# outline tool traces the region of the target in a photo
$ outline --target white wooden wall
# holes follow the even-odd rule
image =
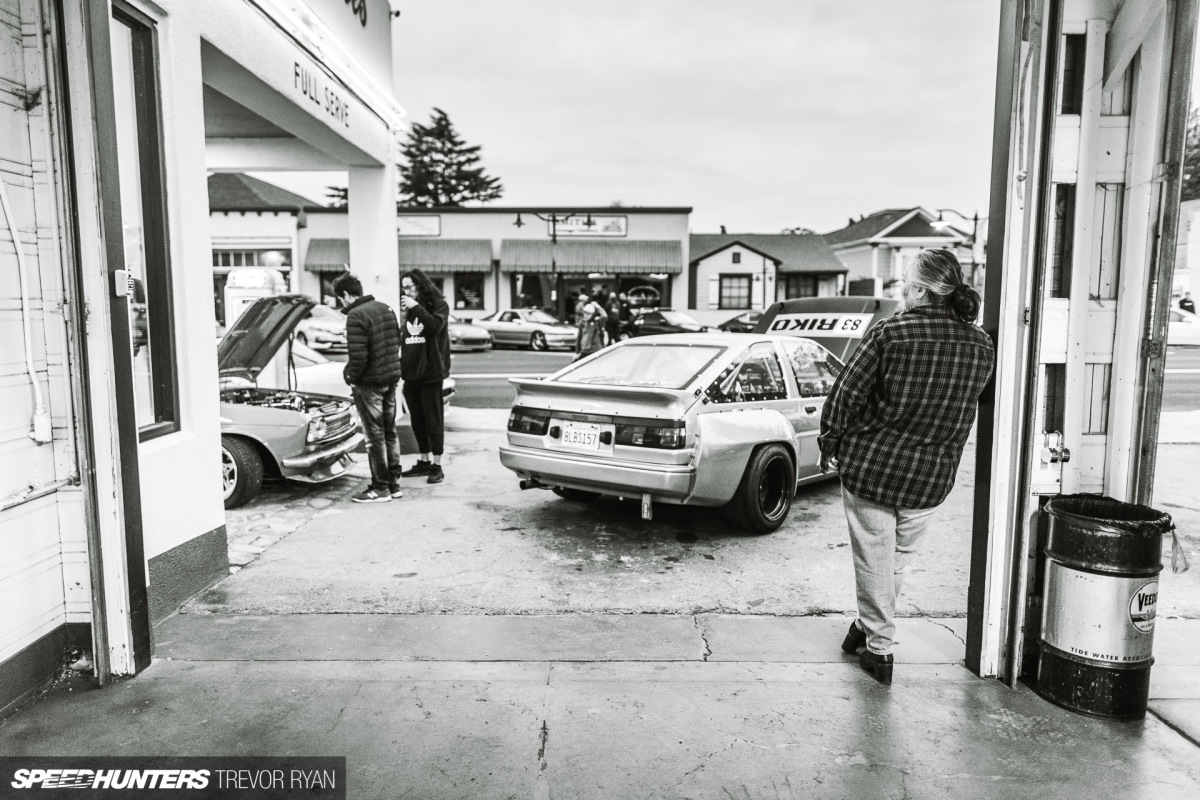
[[[57,196],[49,163],[45,95],[34,97],[30,91],[47,85],[39,35],[38,0],[0,0],[0,179],[4,182],[25,256],[30,336],[35,376],[52,417],[53,442],[39,446],[30,436],[35,401],[25,363],[25,338],[17,253],[4,216],[0,212],[0,410],[0,499],[71,476],[76,471],[69,368],[64,323]],[[82,494],[75,487],[66,489],[0,512],[0,663],[66,622],[89,622],[91,609]]]

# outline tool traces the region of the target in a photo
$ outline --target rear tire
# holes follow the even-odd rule
[[[222,436],[222,476],[224,495],[224,508],[229,509],[238,508],[256,497],[260,490],[263,476],[263,466],[261,458],[253,446],[242,440],[228,436]]]
[[[558,496],[569,501],[585,503],[594,501],[601,496],[600,493],[562,487],[553,487],[552,492]]]
[[[769,444],[760,447],[753,453],[734,497],[723,509],[727,521],[734,527],[752,534],[771,533],[780,527],[788,515],[796,487],[795,467],[788,449],[780,444]]]
[[[543,351],[549,349],[545,335],[541,331],[536,331],[531,335],[530,344],[531,349],[537,351]]]

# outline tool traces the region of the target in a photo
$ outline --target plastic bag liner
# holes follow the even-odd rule
[[[1053,497],[1045,506],[1045,512],[1059,521],[1058,546],[1071,551],[1075,560],[1083,560],[1096,569],[1117,571],[1130,566],[1157,566],[1161,559],[1162,535],[1169,531],[1173,538],[1171,563],[1172,571],[1178,573],[1186,571],[1189,567],[1186,557],[1178,541],[1175,526],[1170,515],[1147,506],[1119,501],[1113,498],[1096,494],[1077,494]]]

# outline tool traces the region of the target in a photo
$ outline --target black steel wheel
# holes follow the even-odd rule
[[[796,474],[790,451],[782,444],[768,444],[760,447],[752,454],[736,493],[724,510],[727,520],[735,527],[750,533],[761,534],[771,533],[780,527],[788,515],[796,487]]]
[[[536,351],[543,351],[548,349],[548,345],[544,332],[536,331],[531,335],[530,342],[530,348]]]
[[[575,502],[591,502],[600,497],[600,493],[562,487],[553,487],[552,490],[554,494],[564,499]]]
[[[260,491],[263,475],[263,466],[261,458],[253,446],[243,440],[230,436],[222,436],[222,474],[224,505],[226,509],[238,508],[253,499]]]

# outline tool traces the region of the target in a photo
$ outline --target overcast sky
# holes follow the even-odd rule
[[[614,0],[599,4],[553,0],[392,0],[402,14],[395,22],[396,95],[411,121],[426,122],[434,105],[445,110],[469,144],[481,144],[484,166],[504,183],[503,205],[680,205],[693,207],[692,231],[771,232],[799,225],[825,232],[844,226],[848,218],[892,206],[953,207],[967,214],[987,212],[999,3],[986,0]],[[322,201],[322,190],[306,193]]]

